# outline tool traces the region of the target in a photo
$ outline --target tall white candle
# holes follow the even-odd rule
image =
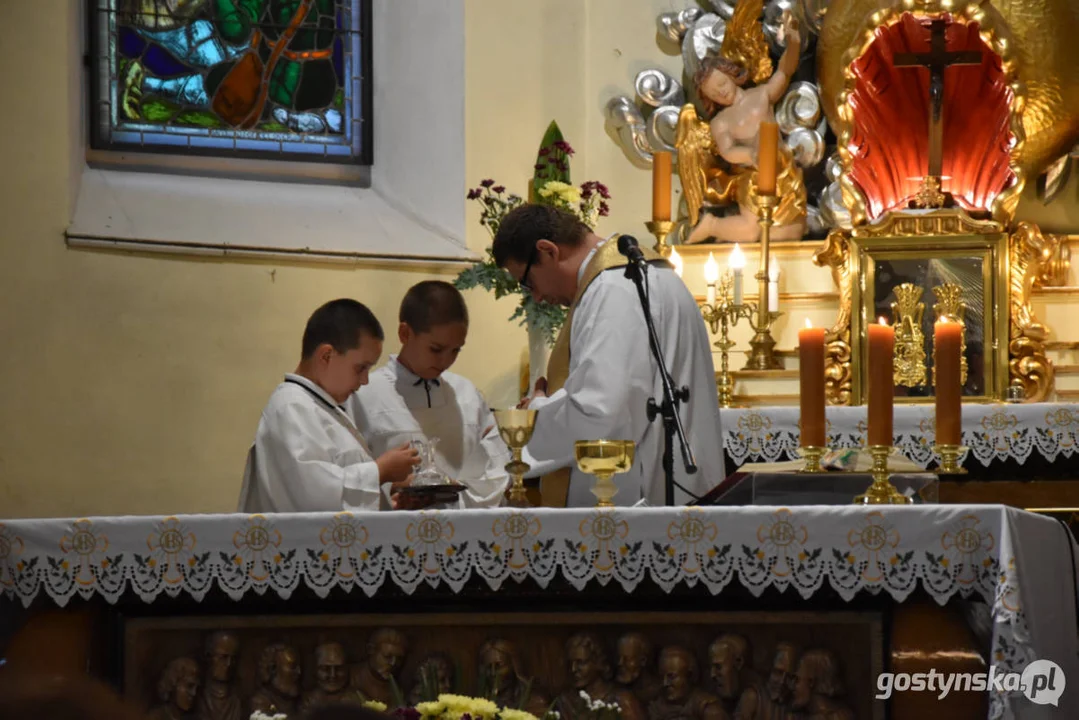
[[[707,285],[706,302],[709,305],[714,305],[716,300],[716,286],[719,276],[719,269],[713,253],[710,253],[707,261],[704,266],[704,274]]]
[[[768,304],[770,313],[778,310],[779,304],[779,287],[778,283],[780,275],[780,270],[775,258],[771,257],[769,264]]]
[[[735,244],[728,260],[728,265],[732,273],[733,297],[733,304],[740,307],[743,303],[744,297],[743,271],[746,263],[745,257],[738,244]]]

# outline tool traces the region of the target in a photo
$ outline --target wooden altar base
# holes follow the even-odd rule
[[[653,641],[662,644],[667,636],[655,634],[667,622],[671,642],[692,643],[700,663],[700,686],[711,691],[706,647],[718,633],[745,628],[752,641],[762,627],[773,625],[777,630],[754,650],[759,664],[770,662],[767,641],[790,639],[811,643],[816,633],[837,633],[836,626],[845,624],[872,647],[873,626],[879,629],[884,670],[899,673],[937,672],[986,673],[976,638],[965,621],[963,602],[953,601],[942,607],[919,590],[903,604],[863,592],[847,604],[826,586],[808,599],[769,588],[757,599],[738,583],[714,597],[706,589],[679,587],[668,594],[647,580],[628,595],[618,587],[590,584],[583,593],[558,578],[543,590],[530,581],[493,592],[482,582],[472,582],[456,596],[422,584],[412,596],[388,586],[372,598],[335,590],[323,600],[301,585],[290,599],[250,595],[238,604],[215,590],[202,602],[162,597],[149,606],[134,598],[110,606],[102,601],[73,600],[65,610],[50,607],[14,608],[8,600],[0,609],[8,617],[7,636],[0,639],[7,665],[0,672],[29,672],[68,676],[86,673],[108,680],[129,697],[143,704],[157,677],[141,677],[141,667],[159,670],[163,661],[146,648],[155,631],[178,651],[192,652],[210,627],[243,627],[248,636],[265,634],[263,645],[293,625],[325,636],[326,627],[362,626],[368,630],[381,626],[383,617],[414,638],[469,636],[471,642],[508,625],[564,625],[552,632],[557,641],[518,650],[537,676],[556,659],[566,634],[582,630],[598,630],[606,641],[631,628],[651,633]],[[988,701],[985,693],[953,692],[940,701],[934,693],[895,693],[887,703],[887,717],[897,720],[948,717],[957,720],[986,718]],[[863,685],[876,670],[869,661],[862,667],[845,667],[846,703],[856,707],[857,717],[884,718],[884,703],[872,700],[877,689]],[[688,623],[698,631],[702,623],[715,626],[695,640],[674,626]],[[306,681],[309,675],[310,647],[305,647],[301,657]],[[467,622],[453,622],[453,613],[467,612]]]

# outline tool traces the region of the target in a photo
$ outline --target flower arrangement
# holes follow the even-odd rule
[[[276,713],[272,715],[256,710],[249,715],[249,720],[288,720],[288,715],[281,713]],[[374,700],[369,700],[361,703],[362,706],[368,709],[383,713],[387,711],[387,704]]]
[[[579,695],[585,706],[588,716],[600,720],[618,720],[621,716],[622,711],[620,705],[616,702],[607,702],[602,699],[597,699],[593,700],[585,690],[580,690]]]
[[[608,216],[610,195],[606,185],[596,181],[586,182],[577,187],[570,184],[569,162],[574,152],[571,146],[564,140],[556,123],[552,122],[542,140],[534,170],[530,201],[558,207],[574,214],[586,225],[594,227],[599,217]],[[548,345],[552,345],[566,317],[566,308],[535,301],[530,292],[525,291],[510,274],[495,263],[492,251],[488,248],[484,259],[459,274],[454,283],[458,289],[481,287],[494,292],[496,298],[517,294],[521,299],[510,320],[522,319],[520,324],[542,332]],[[488,232],[493,240],[504,217],[512,210],[526,201],[520,195],[508,193],[506,187],[489,178],[467,193],[467,199],[479,202],[481,207],[480,223]]]
[[[530,713],[519,709],[500,707],[491,700],[452,694],[441,694],[433,701],[419,703],[414,707],[397,709],[392,714],[401,720],[541,720]],[[559,716],[558,712],[547,712],[542,720],[558,720]]]

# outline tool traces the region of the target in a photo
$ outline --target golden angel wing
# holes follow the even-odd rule
[[[739,0],[731,18],[726,25],[721,51],[723,57],[746,68],[753,82],[759,84],[769,79],[774,71],[769,54],[769,47],[760,19],[763,8],[763,0]]]
[[[690,225],[696,226],[700,210],[706,195],[709,178],[708,170],[714,163],[713,142],[708,124],[700,120],[694,105],[690,103],[683,106],[680,112],[677,126],[676,145],[678,152],[678,171],[687,206]]]

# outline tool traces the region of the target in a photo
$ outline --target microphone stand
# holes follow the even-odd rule
[[[662,416],[664,431],[664,449],[662,462],[665,478],[665,505],[674,506],[674,490],[676,486],[695,500],[700,498],[675,481],[673,448],[674,440],[677,435],[686,474],[696,474],[697,467],[678,413],[678,403],[688,403],[690,392],[687,385],[675,390],[673,381],[666,367],[650,311],[650,305],[644,283],[646,263],[638,254],[638,258],[631,258],[624,275],[635,283],[649,335],[650,350],[659,368],[664,397],[661,404],[657,405],[655,398],[649,398],[647,405],[647,416],[650,423],[658,416]]]

